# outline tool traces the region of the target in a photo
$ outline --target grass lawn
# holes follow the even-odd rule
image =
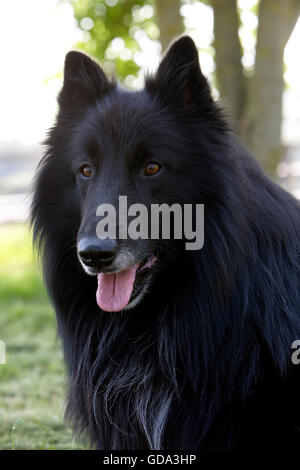
[[[65,377],[59,341],[56,336],[55,316],[45,293],[39,269],[32,253],[30,236],[27,227],[22,225],[0,226],[0,339],[6,343],[6,365],[0,365],[0,449],[67,449],[84,448],[74,442],[71,430],[63,423],[63,413],[65,389]]]

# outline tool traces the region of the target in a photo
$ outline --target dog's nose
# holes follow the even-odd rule
[[[117,249],[117,245],[115,240],[107,239],[101,240],[97,238],[85,237],[79,241],[78,246],[78,254],[81,260],[86,266],[91,267],[98,270],[101,270],[101,268],[109,266],[113,261],[116,255]]]

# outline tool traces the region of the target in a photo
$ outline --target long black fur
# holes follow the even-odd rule
[[[101,449],[234,449],[300,446],[299,367],[291,363],[292,342],[300,337],[300,218],[299,203],[264,174],[248,151],[240,144],[226,123],[218,106],[212,99],[208,84],[200,70],[196,48],[188,37],[183,37],[173,44],[160,64],[157,74],[146,79],[145,91],[127,92],[107,80],[99,66],[85,55],[75,52],[67,55],[64,86],[59,98],[60,109],[56,123],[49,135],[46,152],[37,174],[32,210],[32,219],[35,243],[42,254],[45,282],[55,308],[69,376],[67,415],[77,432],[85,430],[93,445]],[[144,148],[157,155],[164,154],[177,168],[151,194],[154,200],[205,203],[205,242],[202,250],[183,252],[181,245],[163,244],[160,263],[148,295],[132,310],[114,313],[101,312],[95,301],[96,279],[85,274],[77,258],[76,241],[86,204],[74,176],[74,155],[79,152],[82,139],[96,130],[96,123],[108,143],[105,153],[121,157],[124,147],[128,154],[142,138]],[[125,177],[115,172],[115,178],[122,182]]]

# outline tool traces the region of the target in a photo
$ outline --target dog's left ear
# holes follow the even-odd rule
[[[200,68],[199,61],[198,52],[194,42],[189,36],[182,36],[171,44],[164,56],[154,77],[146,77],[146,89],[152,94],[159,94],[161,99],[167,103],[171,102],[184,105],[187,108],[192,108],[200,104],[211,104],[212,100],[210,89],[207,81]]]
[[[58,98],[58,102],[61,109],[70,110],[92,103],[106,94],[113,86],[108,80],[104,72],[98,63],[84,53],[77,51],[70,51],[66,56],[64,70],[64,78],[63,87]]]

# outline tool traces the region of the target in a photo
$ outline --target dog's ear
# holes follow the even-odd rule
[[[212,99],[209,85],[200,68],[199,61],[198,52],[194,42],[189,36],[183,36],[172,43],[162,59],[155,76],[146,78],[146,89],[152,94],[159,94],[162,101],[180,103],[187,108],[192,108],[200,104],[211,104]]]
[[[71,51],[66,55],[64,69],[64,78],[63,87],[58,98],[58,102],[61,109],[73,109],[77,107],[81,107],[87,104],[95,102],[97,98],[101,97],[109,91],[112,85],[108,80],[104,72],[98,63],[85,54],[78,51]]]

